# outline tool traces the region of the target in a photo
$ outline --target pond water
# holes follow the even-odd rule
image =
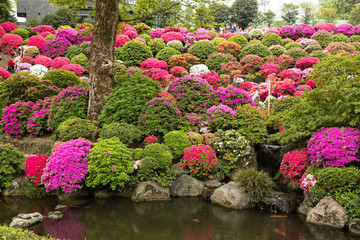
[[[336,230],[331,230],[307,224],[302,216],[296,214],[286,215],[273,215],[268,212],[257,210],[232,210],[216,206],[197,198],[189,199],[176,199],[166,202],[156,202],[134,203],[129,199],[117,198],[109,199],[88,199],[80,205],[65,210],[63,218],[59,222],[46,218],[44,222],[31,228],[39,234],[44,235],[49,234],[54,237],[75,240],[106,240],[110,239],[123,240],[255,240],[347,240],[356,239],[347,233]],[[11,218],[22,212],[27,213],[37,211],[44,214],[54,209],[59,203],[56,198],[49,198],[37,200],[18,198],[0,198],[0,224],[10,224]]]

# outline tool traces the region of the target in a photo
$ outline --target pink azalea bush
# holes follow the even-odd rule
[[[0,26],[0,38],[4,36],[6,33],[6,32],[3,27]]]
[[[226,105],[232,109],[236,109],[241,106],[245,104],[248,104],[255,105],[252,100],[248,93],[241,89],[236,87],[230,86],[226,88],[222,88],[213,92],[209,99],[210,101],[213,105],[217,105],[221,104]]]
[[[120,31],[118,31],[122,34],[126,35],[132,39],[134,39],[138,37],[138,34],[136,29],[130,25],[128,24],[121,24],[120,27]]]
[[[26,159],[25,168],[25,174],[26,178],[31,180],[36,186],[40,185],[41,181],[41,175],[43,174],[43,170],[45,167],[48,160],[48,157],[44,155],[38,154],[35,156],[31,156]]]
[[[65,38],[59,37],[58,38],[51,40],[45,43],[42,49],[43,55],[53,58],[65,55],[67,50],[70,46],[72,46],[71,42]]]
[[[149,135],[151,136],[147,136],[144,140],[144,145],[147,146],[151,144],[159,142],[158,141],[158,139],[153,135]]]
[[[273,63],[265,63],[262,67],[261,65],[261,70],[262,71],[258,72],[266,76],[267,76],[274,73],[276,74],[280,71],[280,67],[277,65]]]
[[[15,23],[9,22],[4,22],[0,24],[0,25],[5,31],[9,33],[10,32],[14,30],[19,28]]]
[[[350,36],[354,35],[354,28],[351,24],[345,23],[343,24],[341,24],[337,26],[334,30],[334,34],[343,34],[349,37],[352,37]]]
[[[310,57],[306,57],[304,58],[300,58],[300,59],[296,61],[295,67],[297,68],[301,68],[299,69],[304,70],[308,68],[312,68],[313,65],[320,61],[318,58]]]
[[[168,65],[165,61],[159,60],[155,58],[150,58],[146,60],[142,62],[141,61],[140,67],[143,68],[148,69],[152,68],[156,68],[166,70],[168,69]]]
[[[290,26],[285,26],[281,28],[278,34],[283,38],[289,38],[294,40],[295,38],[295,31],[294,27]]]
[[[38,48],[40,50],[41,50],[47,41],[46,41],[45,37],[44,37],[40,35],[35,35],[31,37],[30,37],[28,41],[28,46],[34,46]]]
[[[43,135],[47,132],[48,124],[48,119],[49,109],[51,105],[53,98],[45,98],[44,100],[40,100],[36,102],[32,109],[32,112],[28,119],[26,123],[26,129],[29,134],[29,137],[33,138],[34,137],[39,137]]]
[[[43,36],[41,37],[45,38],[50,35],[54,35],[55,36],[53,33],[49,32],[43,32],[39,34],[41,35],[39,36]]]
[[[151,31],[150,35],[152,39],[157,38],[162,38],[160,37],[164,34],[164,30],[162,29],[156,29],[152,31]]]
[[[17,71],[21,71],[28,72],[30,71],[30,68],[32,65],[28,63],[21,63],[17,65]]]
[[[32,28],[32,32],[36,32],[41,33],[46,32],[55,33],[55,29],[50,25],[40,25]]]
[[[302,73],[299,69],[298,71],[294,69],[287,69],[282,71],[278,74],[279,77],[284,80],[285,79],[290,79],[294,81],[296,81],[301,80],[302,76]]]
[[[78,76],[81,76],[85,71],[85,70],[81,65],[77,64],[73,64],[69,63],[71,64],[66,64],[61,67],[60,69],[63,70],[69,71],[74,73]]]
[[[300,185],[300,180],[303,175],[309,167],[310,166],[310,162],[307,150],[306,148],[298,148],[284,155],[283,161],[282,162],[280,166],[280,171],[283,176],[288,179],[293,181],[295,184]]]
[[[217,90],[220,86],[221,77],[218,74],[218,73],[211,71],[213,72],[208,72],[200,75],[200,77],[204,79],[206,81],[212,86],[214,90]]]
[[[5,34],[1,40],[0,42],[0,46],[1,50],[4,54],[8,54],[15,53],[14,50],[15,50],[24,43],[22,37],[16,34]]]
[[[164,34],[160,37],[165,41],[163,42],[169,42],[175,40],[182,41],[180,42],[185,42],[184,36],[181,33],[177,32],[168,32]]]
[[[125,45],[125,43],[131,41],[131,40],[127,35],[119,34],[120,35],[116,35],[115,43],[115,47],[123,47],[121,46]]]
[[[352,44],[343,42],[338,42],[334,43],[330,43],[324,50],[324,52],[327,52],[334,55],[339,55],[352,53],[356,51],[356,49]]]
[[[173,67],[170,71],[170,73],[174,75],[176,77],[180,77],[186,75],[184,74],[188,74],[188,72],[185,68],[177,66],[175,67]]]
[[[24,56],[22,60],[24,64],[25,63],[28,63],[32,65],[36,64],[35,63],[35,59],[31,57],[27,56],[25,56],[25,58]]]
[[[52,59],[49,57],[42,55],[37,55],[35,58],[35,64],[43,65],[44,66],[48,68],[50,67],[52,63]]]
[[[294,40],[301,38],[309,38],[315,33],[315,29],[311,26],[306,24],[300,24],[294,27]]]
[[[63,27],[65,28],[60,28],[56,33],[56,38],[64,38],[71,42],[71,43],[75,43],[77,39],[77,31],[75,29],[68,27]]]
[[[59,69],[63,66],[70,63],[70,59],[63,57],[58,57],[56,58],[52,61],[51,66],[54,69]]]
[[[0,76],[2,81],[3,81],[10,77],[10,74],[7,70],[0,67]]]
[[[332,23],[321,23],[323,24],[319,24],[315,26],[314,25],[314,29],[317,31],[322,30],[329,32],[333,31],[336,27],[336,25]]]
[[[91,142],[81,139],[71,140],[57,147],[49,158],[43,173],[41,177],[41,181],[45,186],[47,192],[50,192],[51,190],[60,189],[66,193],[70,193],[77,189],[81,189],[87,173],[87,156],[91,149]]]
[[[317,165],[337,167],[345,167],[345,165],[354,162],[360,162],[360,130],[356,128],[349,128],[351,127],[343,128],[333,127],[331,128],[322,128],[321,131],[313,133],[311,138],[308,142],[308,151],[311,160],[313,164]]]

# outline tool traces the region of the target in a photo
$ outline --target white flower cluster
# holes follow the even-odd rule
[[[190,69],[190,74],[199,75],[209,72],[210,72],[210,71],[206,65],[202,64],[196,64],[198,65],[193,65]]]
[[[45,66],[37,64],[38,65],[35,65],[31,67],[30,68],[30,73],[35,75],[39,77],[43,77],[48,71],[48,67],[47,69]]]

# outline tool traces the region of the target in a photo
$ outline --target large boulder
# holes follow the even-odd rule
[[[348,218],[345,210],[340,204],[330,197],[325,197],[313,208],[308,212],[306,219],[307,222],[319,225],[342,229],[348,221]]]
[[[211,196],[210,199],[212,203],[218,205],[229,208],[238,209],[242,209],[249,208],[253,207],[252,199],[251,199],[250,195],[245,192],[244,189],[239,186],[234,182],[230,182],[218,188],[217,188]]]
[[[136,188],[133,193],[131,197],[132,201],[138,202],[145,201],[159,201],[170,200],[170,192],[168,187],[165,187],[156,182],[148,181],[144,182],[141,182]]]
[[[349,231],[354,234],[360,235],[360,218],[354,218],[349,222],[348,227],[349,225]]]
[[[272,210],[270,211],[288,213],[295,211],[296,209],[302,201],[303,199],[298,195],[294,193],[274,192],[273,192],[260,201],[260,205],[265,208]]]
[[[11,197],[24,196],[24,194],[26,190],[31,184],[31,183],[27,181],[27,179],[23,176],[19,177],[18,177],[12,180],[11,185],[3,190],[3,196],[7,197]]]
[[[307,193],[305,193],[305,197],[303,201],[297,209],[297,211],[298,213],[303,215],[307,215],[310,210],[315,206],[309,198],[309,194]]]
[[[43,217],[39,212],[35,212],[35,213],[26,214],[22,213],[17,216],[10,224],[10,227],[19,228],[23,228],[31,226],[40,222],[43,221]]]
[[[204,189],[204,183],[188,175],[182,175],[174,181],[171,187],[171,196],[178,197],[196,197],[201,195]]]

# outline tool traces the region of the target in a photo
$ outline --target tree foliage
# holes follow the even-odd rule
[[[329,23],[333,23],[337,18],[338,17],[337,10],[336,8],[332,7],[321,7],[320,9],[320,13],[319,17]]]
[[[0,22],[11,22],[16,23],[16,18],[11,14],[12,8],[12,2],[9,0],[1,0],[0,3]]]
[[[360,5],[357,5],[356,7],[351,10],[349,18],[349,22],[353,25],[355,26],[356,25],[360,24]]]
[[[306,24],[315,25],[317,21],[318,11],[317,6],[316,6],[311,3],[307,2],[304,2],[300,3],[300,9],[302,14],[301,17],[302,22]]]
[[[276,13],[270,10],[267,11],[263,13],[264,17],[264,22],[269,28],[273,25],[276,15]]]
[[[295,24],[298,18],[299,12],[299,6],[292,3],[284,3],[281,8],[281,14],[282,12],[281,18],[282,16],[283,20],[287,22],[291,25]]]
[[[253,21],[257,16],[258,12],[258,4],[257,0],[237,0],[232,4],[231,8],[232,12],[232,22],[239,26],[243,29],[247,28]]]

